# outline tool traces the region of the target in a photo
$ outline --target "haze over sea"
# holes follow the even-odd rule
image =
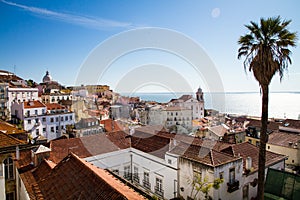
[[[246,115],[251,116],[261,116],[261,94],[258,92],[232,92],[228,93],[204,93],[205,107],[207,109],[215,109],[223,113],[234,114]],[[269,96],[269,117],[280,118],[299,119],[300,115],[300,92],[271,92]],[[193,94],[191,93],[167,93],[169,92],[161,93],[141,93],[137,92],[132,94],[124,93],[121,95],[130,96],[139,96],[142,100],[151,101],[155,101],[165,103],[169,101],[173,98],[179,98],[183,94]]]

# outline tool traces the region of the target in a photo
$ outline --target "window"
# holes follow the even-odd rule
[[[229,183],[231,184],[235,182],[235,168],[231,168],[230,170],[229,168]]]
[[[13,165],[13,161],[11,157],[8,157],[8,158],[4,160],[5,170],[5,179],[8,180],[14,179],[14,172]]]
[[[268,149],[270,149],[270,146],[268,146]]]
[[[148,171],[144,171],[143,184],[144,187],[148,189],[152,188],[151,187],[151,186],[149,182],[149,172]]]
[[[130,180],[131,179],[130,166],[124,166],[124,178]]]
[[[56,126],[56,131],[58,131],[59,127],[60,126]]]
[[[168,159],[168,164],[172,164],[172,160],[170,159]]]
[[[50,122],[54,123],[52,122],[54,122],[54,118],[52,116],[50,119]]]
[[[9,192],[11,193],[6,193],[6,200],[14,200],[15,198],[15,193],[13,192]]]
[[[260,143],[259,141],[256,141],[256,146],[259,147]]]
[[[35,110],[35,115],[38,115],[38,110]]]
[[[60,121],[59,120],[59,117],[56,117],[56,122]]]
[[[30,115],[30,111],[28,109],[27,113],[27,117],[31,116]]]
[[[70,115],[70,120],[72,120],[72,115]]]
[[[162,183],[163,183],[161,178],[156,177],[155,193],[159,195],[159,196],[163,196],[163,194]]]
[[[39,133],[39,129],[36,129],[36,134],[38,137]]]
[[[39,119],[35,119],[35,123],[38,123],[39,121]]]
[[[64,119],[65,118],[61,117],[61,121],[64,121]]]
[[[252,140],[250,139],[248,139],[248,141],[251,145],[252,144]]]
[[[43,128],[43,132],[46,132],[46,128]]]
[[[138,171],[138,167],[136,166],[134,166],[134,170],[133,179],[135,182],[139,183],[139,178]]]
[[[65,121],[68,121],[68,116],[65,116]]]
[[[224,172],[220,172],[219,174],[219,178],[222,179],[224,179]]]
[[[46,122],[46,118],[44,116],[42,119],[43,122]]]
[[[28,124],[31,124],[31,119],[28,119]]]
[[[51,132],[54,132],[54,127],[51,127]]]

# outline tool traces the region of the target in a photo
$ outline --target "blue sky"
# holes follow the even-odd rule
[[[40,83],[47,69],[54,79],[65,85],[74,85],[82,64],[93,50],[104,41],[115,35],[132,29],[146,27],[158,27],[177,31],[187,36],[199,44],[205,51],[213,62],[223,82],[224,90],[230,92],[252,91],[259,92],[259,86],[250,73],[245,74],[242,61],[237,59],[238,41],[239,36],[246,33],[244,25],[252,21],[257,21],[262,17],[271,17],[280,15],[284,19],[292,19],[290,30],[300,32],[300,15],[299,11],[300,3],[296,0],[266,0],[262,1],[212,0],[193,1],[175,0],[124,0],[96,1],[80,0],[76,1],[46,0],[36,1],[0,0],[0,21],[1,25],[0,34],[0,69],[11,71],[25,79],[31,79]],[[104,76],[100,78],[98,84],[109,84],[114,90],[119,80],[135,66],[153,63],[163,63],[183,76],[189,83],[194,91],[200,85],[206,90],[208,90],[200,76],[195,76],[193,71],[186,63],[171,55],[154,51],[143,51],[124,56],[113,63]],[[274,78],[270,87],[272,91],[300,91],[300,47],[293,49],[292,63],[281,84],[278,77]],[[140,91],[164,91],[165,89],[160,86],[148,84]]]

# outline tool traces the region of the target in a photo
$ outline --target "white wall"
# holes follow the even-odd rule
[[[177,160],[173,155],[169,155],[164,159],[159,158],[150,154],[146,153],[133,148],[129,148],[127,149],[94,156],[84,159],[87,161],[92,163],[96,166],[102,168],[106,168],[112,170],[110,171],[118,170],[120,176],[124,176],[124,166],[132,166],[132,174],[134,171],[134,166],[138,168],[139,186],[142,189],[146,190],[143,186],[142,188],[143,183],[144,171],[149,172],[149,182],[151,185],[151,194],[154,194],[154,188],[156,184],[156,177],[160,177],[163,181],[162,186],[164,193],[164,198],[169,199],[174,198],[174,192],[177,192]],[[170,165],[168,164],[168,160],[172,160]]]
[[[17,200],[30,200],[30,198],[23,182],[22,179],[21,179],[17,169],[16,170],[16,196]]]

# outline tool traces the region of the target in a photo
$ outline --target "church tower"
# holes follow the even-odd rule
[[[203,102],[204,101],[203,96],[203,92],[201,88],[199,87],[196,93],[196,98],[199,102]]]

